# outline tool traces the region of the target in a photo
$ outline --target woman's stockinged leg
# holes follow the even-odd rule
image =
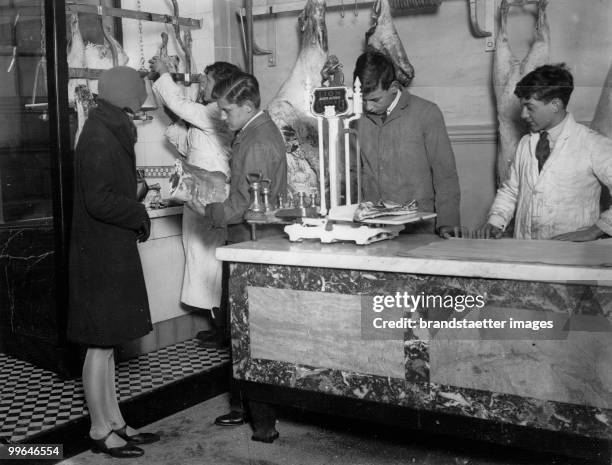
[[[105,381],[105,400],[107,411],[109,414],[109,419],[112,429],[117,429],[122,427],[125,423],[118,404],[115,379],[115,364],[114,353],[108,360],[108,364],[107,377]]]
[[[87,351],[83,368],[83,384],[86,401],[91,420],[90,436],[94,439],[101,439],[108,435],[112,428],[110,412],[108,411],[106,395],[109,373],[109,359],[112,359],[114,352],[112,348],[100,348],[90,347]],[[106,444],[109,447],[117,447],[127,444],[124,440],[113,434],[107,439]]]
[[[114,351],[112,356],[108,359],[108,374],[105,386],[105,395],[106,409],[109,414],[109,419],[112,429],[115,430],[119,429],[126,425],[126,422],[120,410],[116,388],[116,381],[115,362]],[[138,432],[127,425],[126,432],[130,437]]]

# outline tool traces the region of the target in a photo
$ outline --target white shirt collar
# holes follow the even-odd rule
[[[241,131],[245,130],[248,125],[256,118],[260,115],[263,114],[263,110],[261,110],[252,117],[252,118],[247,121],[241,130]]]
[[[554,144],[561,134],[564,128],[566,121],[568,120],[569,112],[567,112],[563,120],[553,127],[548,130],[548,136],[550,141]]]
[[[397,105],[401,96],[402,91],[398,91],[396,94],[395,98],[393,101],[389,106],[386,111],[386,115],[388,116],[393,110]]]

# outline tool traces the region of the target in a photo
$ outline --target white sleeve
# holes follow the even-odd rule
[[[169,125],[165,132],[165,135],[167,139],[178,151],[182,156],[186,157],[188,152],[188,130],[186,126],[180,122],[176,122]]]
[[[204,105],[193,101],[188,98],[182,93],[180,88],[172,79],[170,73],[164,73],[153,85],[154,90],[162,101],[163,105],[167,107],[180,118],[196,127],[204,132],[214,132],[216,127],[214,115],[216,107],[209,105]]]
[[[520,178],[520,174],[519,170],[521,155],[526,148],[525,146],[528,142],[528,137],[519,142],[510,170],[509,177],[498,190],[495,198],[489,212],[488,222],[497,228],[505,229],[512,218],[515,212],[519,192]]]

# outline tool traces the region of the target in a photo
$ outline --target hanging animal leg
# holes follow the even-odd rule
[[[528,53],[523,61],[522,68],[522,74],[526,74],[532,71],[536,68],[550,62],[550,28],[547,19],[546,8],[547,4],[547,0],[539,0],[537,18],[534,42],[532,44]]]
[[[527,130],[520,116],[520,103],[514,94],[515,86],[523,76],[538,67],[549,62],[550,38],[550,31],[546,14],[547,0],[539,0],[538,4],[536,28],[533,41],[524,59],[520,62],[514,55],[510,48],[507,33],[507,18],[509,7],[515,5],[503,0],[500,6],[500,17],[501,25],[494,60],[494,71],[493,80],[496,94],[499,126],[499,145],[497,161],[497,181],[499,186],[507,177],[520,139]],[[524,6],[533,2],[528,1],[519,6]]]
[[[500,31],[497,37],[493,66],[493,83],[496,97],[498,120],[499,141],[496,168],[496,181],[498,186],[506,179],[514,157],[520,134],[517,128],[517,121],[519,113],[519,103],[514,94],[514,88],[520,77],[520,63],[511,50],[507,33],[507,18],[509,7],[507,0],[503,0],[499,8],[500,22]]]
[[[596,131],[607,137],[612,137],[612,66],[611,66],[605,80],[601,95],[591,124],[591,128]]]

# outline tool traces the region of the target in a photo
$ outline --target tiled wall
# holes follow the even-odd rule
[[[214,30],[215,44],[215,61],[225,61],[233,63],[245,70],[245,61],[243,41],[240,25],[240,18],[237,14],[241,9],[244,0],[214,0],[213,9]]]
[[[138,166],[146,169],[145,176],[149,184],[160,183],[162,196],[166,199],[169,195],[169,184],[167,180],[168,168],[174,165],[176,151],[165,139],[164,132],[170,121],[161,108],[150,113],[153,117],[152,121],[137,123],[138,131],[138,141],[135,147]],[[128,65],[138,69],[141,65],[140,43],[144,51],[145,65],[148,69],[148,60],[156,54],[161,42],[161,33],[165,31],[169,35],[168,54],[179,55],[184,65],[183,54],[176,40],[172,26],[161,23],[142,21],[142,35],[139,31],[139,22],[132,19],[123,19],[123,46],[130,59]],[[193,55],[193,71],[201,72],[206,65],[213,62],[215,58],[214,41],[213,1],[219,2],[219,0],[180,0],[179,4],[181,17],[187,17],[200,20],[203,24],[201,29],[191,29],[193,41],[192,51]],[[172,3],[167,0],[141,0],[141,10],[161,14],[172,14]],[[122,0],[122,8],[138,10],[137,0]],[[197,92],[197,84],[184,88],[187,93]],[[179,68],[182,73],[185,68]]]

